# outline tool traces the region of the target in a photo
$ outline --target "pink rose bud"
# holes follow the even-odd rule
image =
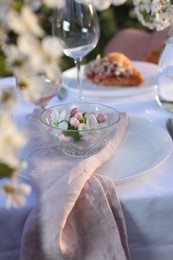
[[[74,127],[79,127],[77,126],[81,123],[74,117],[71,117],[69,121],[70,125]]]
[[[49,109],[48,111],[48,115],[51,115],[53,113],[53,109]]]
[[[107,118],[107,115],[102,113],[100,113],[97,118],[97,119],[99,123],[102,123],[106,122]]]
[[[71,114],[74,115],[80,110],[76,107],[75,107],[71,110]]]
[[[77,112],[74,116],[79,122],[82,118],[83,117],[81,112]]]

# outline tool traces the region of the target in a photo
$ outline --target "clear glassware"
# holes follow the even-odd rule
[[[50,107],[43,111],[40,116],[41,121],[50,139],[54,146],[61,150],[64,154],[76,158],[86,158],[99,152],[109,141],[115,133],[117,129],[117,124],[120,118],[120,113],[115,109],[101,104],[88,102],[76,102],[70,103],[62,104]],[[66,111],[67,113],[66,115],[70,114],[73,109],[76,108],[83,114],[88,113],[94,115],[98,118],[99,114],[102,116],[105,116],[106,120],[100,124],[96,124],[94,129],[85,128],[79,130],[78,127],[70,129],[64,129],[61,124],[62,121],[66,120],[66,123],[69,122],[68,116],[63,118],[61,122],[55,126],[52,122],[51,114],[56,112],[59,115],[62,111]]]
[[[167,40],[164,48],[161,54],[158,66],[158,75],[156,93],[156,99],[158,103],[162,108],[171,112],[173,112],[173,27],[171,24],[170,33],[170,34]],[[173,23],[173,9],[171,6],[169,9],[170,18]]]
[[[27,75],[21,75],[20,77],[16,77],[16,82],[17,88],[19,92],[23,97],[25,100],[43,109],[45,109],[46,106],[51,99],[52,98],[60,91],[61,87],[61,74],[58,68],[52,68],[51,73],[52,71],[51,76],[47,76],[45,72],[44,72],[37,74],[31,74],[27,73]]]
[[[95,48],[98,42],[100,34],[100,30],[98,18],[97,13],[94,8],[91,4],[83,4],[76,0],[64,0],[64,4],[63,8],[55,10],[53,15],[52,24],[53,35],[58,36],[61,40],[63,49],[66,56],[73,58],[76,65],[77,71],[77,81],[79,92],[79,98],[81,102],[84,99],[83,92],[81,76],[81,63],[84,56],[85,56]]]

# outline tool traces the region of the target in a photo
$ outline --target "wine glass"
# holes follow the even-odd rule
[[[54,10],[52,22],[52,28],[54,36],[58,36],[61,40],[62,45],[65,55],[73,58],[76,65],[77,71],[77,81],[79,92],[79,97],[80,101],[84,100],[82,84],[81,75],[81,64],[83,57],[87,55],[91,50],[95,48],[98,42],[100,34],[100,29],[97,14],[94,8],[91,4],[83,4],[78,0],[64,0],[64,6],[58,9]]]
[[[61,87],[61,74],[58,68],[56,67],[50,67],[49,74],[49,75],[44,71],[37,73],[32,73],[28,72],[25,74],[23,74],[16,76],[16,82],[17,88],[19,92],[23,97],[25,100],[33,104],[42,109],[45,109],[46,106],[52,97],[53,98],[60,91]]]

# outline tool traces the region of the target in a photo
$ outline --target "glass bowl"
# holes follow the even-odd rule
[[[120,118],[120,113],[112,107],[106,106],[101,104],[85,102],[75,102],[73,103],[69,103],[57,105],[46,109],[42,112],[40,118],[43,125],[51,141],[65,154],[73,157],[80,158],[85,158],[97,153],[105,146],[115,133],[117,128],[117,124]]]

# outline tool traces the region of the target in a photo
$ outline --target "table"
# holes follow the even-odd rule
[[[173,226],[172,222],[173,214],[173,176],[172,171],[173,167],[172,152],[165,162],[144,174],[128,181],[116,184],[116,188],[121,202],[127,227],[131,257],[132,260],[172,260],[173,250]],[[28,198],[27,203],[24,209],[8,211],[4,209],[4,198],[0,197],[0,222],[1,226],[0,235],[1,239],[0,246],[0,260],[14,259],[18,259],[18,255],[20,250],[20,241],[24,224],[27,217],[36,199],[34,192]],[[120,111],[126,111],[129,115],[142,117],[148,119],[162,127],[165,128],[165,120],[173,115],[171,113],[163,110],[159,107],[155,99],[155,89],[142,95],[121,98],[117,99],[94,99],[95,102],[101,102],[114,107]],[[14,116],[20,127],[25,126],[25,115],[33,110],[34,106],[30,105],[20,97],[20,102],[15,112]],[[56,97],[51,101],[49,105],[53,105],[62,102],[69,102],[77,96],[69,94],[65,101],[59,101]],[[13,79],[9,78],[4,81],[4,84],[12,81],[14,85]],[[87,101],[94,101],[90,97]]]

